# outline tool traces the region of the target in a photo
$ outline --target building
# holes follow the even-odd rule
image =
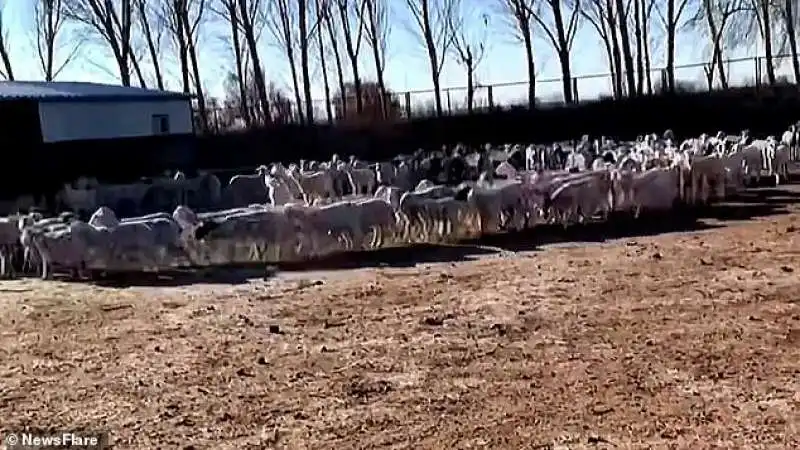
[[[8,127],[18,127],[10,134],[19,134],[25,130],[28,139],[45,144],[58,142],[171,135],[185,135],[193,133],[191,95],[132,87],[81,82],[0,81],[0,130],[7,131]],[[38,128],[38,136],[31,136]]]
[[[34,193],[49,195],[81,176],[95,177],[103,182],[123,183],[177,169],[191,169],[196,158],[191,95],[138,88],[79,82],[0,82],[0,148],[5,158],[6,175],[17,174],[22,176],[0,178],[0,200]]]

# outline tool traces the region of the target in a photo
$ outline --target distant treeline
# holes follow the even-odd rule
[[[649,132],[661,133],[669,128],[680,138],[723,130],[732,134],[748,128],[752,135],[781,134],[790,123],[800,120],[800,94],[795,86],[769,87],[752,87],[701,93],[666,94],[529,109],[525,108],[478,112],[469,115],[422,119],[368,128],[321,125],[310,126],[292,125],[203,136],[186,136],[71,142],[44,145],[34,152],[7,152],[8,170],[1,187],[4,196],[57,187],[82,175],[94,176],[105,182],[126,182],[176,169],[191,173],[198,169],[228,170],[252,167],[274,161],[288,162],[303,159],[328,159],[334,152],[344,157],[352,154],[367,160],[385,159],[420,148],[431,149],[458,143],[477,145],[487,143],[527,142],[546,143],[580,138],[584,134],[625,139]],[[12,163],[8,158],[14,153],[17,163]],[[25,178],[24,173],[37,175]],[[20,177],[8,176],[20,172]]]

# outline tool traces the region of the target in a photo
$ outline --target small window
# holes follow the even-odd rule
[[[152,115],[152,122],[153,134],[169,134],[170,132],[169,115]]]

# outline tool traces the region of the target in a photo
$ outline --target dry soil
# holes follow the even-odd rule
[[[2,282],[0,292],[0,426],[107,429],[116,448],[298,449],[587,448],[800,448],[800,206],[788,205],[783,212],[743,221],[709,221],[717,228],[521,252],[460,261],[283,276],[236,285],[198,284],[174,287],[130,287],[124,289],[32,280]],[[728,210],[728,219],[747,216],[745,205]]]

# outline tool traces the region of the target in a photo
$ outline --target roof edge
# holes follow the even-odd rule
[[[173,95],[146,96],[138,95],[126,95],[104,96],[48,97],[22,99],[40,103],[97,103],[132,102],[154,103],[168,101],[185,101],[190,102],[194,97],[190,95],[180,94]]]

